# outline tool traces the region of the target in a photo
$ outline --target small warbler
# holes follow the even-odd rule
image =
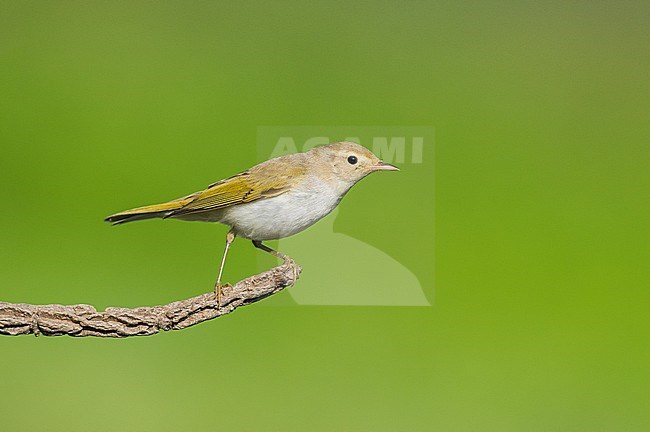
[[[207,189],[169,202],[141,207],[111,215],[104,220],[114,224],[154,218],[170,218],[194,221],[219,222],[231,227],[226,237],[226,244],[219,271],[215,289],[219,305],[221,301],[221,279],[228,249],[236,236],[251,239],[254,246],[286,261],[290,258],[264,245],[261,241],[278,239],[290,236],[307,228],[330,213],[354,184],[372,172],[389,170],[398,171],[397,167],[382,161],[366,148],[352,142],[338,142],[314,148],[306,152],[278,157],[259,164],[239,174],[209,185]]]

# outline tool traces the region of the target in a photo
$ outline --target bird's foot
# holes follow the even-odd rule
[[[292,279],[291,286],[295,286],[296,283],[299,277],[299,272],[297,263],[291,258],[285,255],[283,258],[285,265],[287,265],[291,268],[292,272]]]
[[[216,284],[215,285],[215,293],[217,297],[217,304],[218,308],[221,307],[222,303],[223,291],[222,293],[223,288],[231,288],[232,286],[231,284],[227,283],[218,283]]]

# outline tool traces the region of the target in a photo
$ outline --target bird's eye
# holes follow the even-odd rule
[[[348,162],[353,165],[357,163],[358,161],[357,157],[353,155],[352,155],[347,158],[347,160]]]

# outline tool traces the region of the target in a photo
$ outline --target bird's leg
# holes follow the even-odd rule
[[[265,245],[260,241],[256,240],[252,240],[253,245],[258,248],[274,256],[283,260],[285,264],[287,264],[291,266],[293,273],[293,280],[292,285],[294,285],[297,280],[299,276],[297,266],[295,262],[292,258]]]
[[[215,292],[217,296],[217,304],[219,308],[221,306],[222,290],[223,285],[221,283],[221,279],[226,259],[227,254],[230,246],[235,238],[235,234],[232,229],[227,233],[226,240],[226,244],[219,271],[217,281],[215,287]]]

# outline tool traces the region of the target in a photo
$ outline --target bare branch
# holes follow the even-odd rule
[[[100,313],[93,306],[82,304],[68,306],[62,305],[35,305],[0,302],[0,335],[22,335],[29,334],[51,336],[67,335],[77,337],[91,336],[120,338],[124,337],[153,335],[161,331],[178,330],[230,313],[238,307],[250,304],[274,294],[295,283],[302,269],[294,261],[287,257],[283,264],[268,271],[243,280],[232,286],[223,287],[222,292],[221,306],[217,307],[217,298],[214,292],[160,306],[132,308],[134,309],[111,307]]]

